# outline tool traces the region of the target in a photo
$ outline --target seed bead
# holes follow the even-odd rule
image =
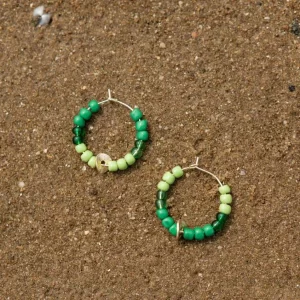
[[[182,177],[184,173],[183,172],[182,168],[179,166],[177,166],[173,168],[172,171],[173,175],[177,178],[178,178]]]
[[[88,162],[89,160],[93,155],[93,153],[89,150],[87,150],[83,152],[81,156],[81,160],[85,162]]]
[[[230,194],[221,194],[220,197],[220,201],[221,203],[230,204],[232,203],[232,195]]]
[[[93,156],[89,159],[88,164],[91,168],[95,168],[96,166],[96,156]]]
[[[98,102],[95,100],[91,100],[88,105],[92,113],[96,113],[100,110],[100,106]]]
[[[227,185],[222,185],[224,186],[220,186],[219,189],[220,194],[229,194],[231,191],[230,187]]]
[[[175,177],[171,172],[167,172],[163,175],[162,179],[166,182],[171,185],[172,184],[173,184],[176,178]]]
[[[223,204],[220,204],[219,208],[219,212],[223,213],[227,215],[229,215],[231,211],[231,206],[227,204],[221,203]]]
[[[110,172],[114,172],[118,170],[118,165],[116,161],[108,161],[108,169]]]
[[[168,183],[164,181],[160,181],[157,186],[158,189],[166,192],[167,191],[169,190],[170,186]]]

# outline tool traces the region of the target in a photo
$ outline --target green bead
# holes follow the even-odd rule
[[[148,125],[148,121],[144,119],[144,120],[137,121],[135,125],[136,130],[139,131],[145,131],[147,129]]]
[[[205,236],[209,237],[214,235],[214,230],[211,224],[207,224],[202,227],[202,228],[204,232]]]
[[[89,106],[92,113],[95,113],[99,111],[100,109],[100,104],[95,100],[91,100],[88,105]]]
[[[176,178],[175,177],[171,172],[167,172],[163,175],[162,179],[166,182],[171,185],[172,184],[173,184]]]
[[[76,115],[73,120],[74,124],[80,127],[84,127],[85,125],[85,121],[80,115]]]
[[[232,203],[232,195],[230,194],[221,194],[220,197],[220,202],[223,203],[228,204]]]
[[[85,162],[88,162],[89,160],[93,155],[93,153],[89,150],[87,150],[83,152],[81,156],[81,160]]]
[[[211,223],[213,224],[211,224],[215,232],[217,232],[221,230],[223,227],[224,225],[225,224],[217,220],[216,220]]]
[[[140,119],[141,119],[143,115],[142,111],[138,108],[134,108],[136,109],[132,109],[134,110],[130,112],[130,116],[133,121],[136,122]]]
[[[231,192],[231,190],[229,186],[227,185],[222,185],[224,186],[220,186],[219,189],[220,194],[227,194]]]
[[[91,118],[92,114],[93,113],[89,110],[85,108],[81,108],[79,112],[79,114],[83,119],[88,120]]]
[[[157,199],[162,200],[167,200],[167,192],[166,191],[158,190],[157,193]]]
[[[219,212],[223,213],[227,215],[229,215],[231,211],[231,206],[227,204],[221,203],[223,204],[220,204],[219,208]]]
[[[142,157],[143,153],[143,151],[137,148],[132,148],[131,150],[131,154],[133,155],[135,159],[140,159],[138,158]]]
[[[164,181],[160,181],[157,186],[158,189],[166,192],[167,191],[169,190],[170,186],[168,183]]]
[[[116,161],[110,161],[106,162],[108,163],[108,169],[110,172],[114,172],[118,170],[118,165]]]
[[[157,209],[167,208],[167,204],[165,200],[157,199],[159,200],[156,200],[155,204]]]
[[[171,235],[176,236],[177,234],[177,225],[175,222],[169,229],[169,231]]]
[[[197,240],[203,240],[205,236],[204,233],[203,229],[200,227],[196,227],[194,228],[195,238]]]
[[[126,162],[125,158],[121,158],[117,160],[117,165],[119,170],[124,170],[128,168],[127,162]]]
[[[127,153],[125,156],[125,158],[124,156],[126,162],[129,166],[134,164],[136,160],[132,154],[131,153]]]
[[[160,208],[162,209],[157,209],[156,212],[157,217],[161,220],[162,220],[169,216],[168,210],[165,208]]]
[[[227,215],[223,213],[219,213],[221,212],[217,213],[216,218],[219,222],[224,223],[225,223],[228,218],[228,215]]]
[[[179,166],[177,166],[173,168],[172,171],[173,175],[177,178],[178,178],[182,177],[184,173],[183,172],[182,168]]]
[[[96,166],[96,156],[93,156],[89,159],[88,164],[91,168],[95,168]]]
[[[86,133],[84,128],[76,126],[77,127],[73,127],[72,132],[73,132],[75,136],[79,136],[84,137]]]
[[[146,143],[142,140],[136,140],[135,143],[135,148],[137,148],[141,150],[144,150],[146,147]]]
[[[87,150],[87,146],[83,143],[77,145],[76,144],[75,149],[77,153],[82,153]]]
[[[72,140],[73,142],[73,144],[77,145],[82,143],[83,142],[83,138],[79,136],[74,136]]]
[[[148,131],[137,131],[136,134],[136,139],[138,140],[147,141],[149,139],[149,135]]]
[[[186,227],[183,230],[183,238],[186,240],[192,240],[194,239],[194,235],[195,235],[194,229],[193,229]]]
[[[169,229],[175,222],[173,218],[168,216],[167,218],[166,216],[166,218],[162,220],[162,225],[167,229]]]

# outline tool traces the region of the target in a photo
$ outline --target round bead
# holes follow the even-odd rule
[[[80,115],[76,115],[73,120],[74,124],[80,127],[84,127],[85,125],[85,121]]]
[[[129,166],[134,164],[136,160],[132,154],[131,153],[127,153],[125,156],[125,158],[124,156],[126,162]]]
[[[106,162],[108,163],[108,169],[109,171],[114,172],[118,170],[118,166],[116,161],[110,161]]]
[[[128,166],[126,162],[125,158],[121,158],[117,160],[117,165],[119,170],[124,170],[128,168]]]
[[[163,181],[160,181],[157,186],[158,189],[162,191],[166,191],[165,192],[169,190],[170,186],[167,182]]]
[[[84,137],[85,135],[85,129],[81,127],[77,127],[77,126],[73,128],[72,131],[73,132],[75,136],[80,136]]]
[[[144,119],[144,120],[137,121],[135,125],[136,130],[139,131],[145,131],[147,129],[148,125],[148,121]]]
[[[196,227],[194,228],[195,238],[197,240],[203,240],[205,236],[204,233],[203,229],[200,227]]]
[[[87,150],[83,152],[81,156],[81,160],[85,162],[88,162],[89,160],[93,155],[93,153],[89,150]]]
[[[141,119],[143,115],[142,111],[138,108],[134,108],[136,109],[132,109],[134,110],[130,112],[130,116],[133,121],[136,122],[140,119]]]
[[[87,150],[87,146],[83,143],[77,145],[76,144],[75,149],[77,153],[82,153]]]
[[[183,238],[186,240],[192,240],[194,239],[194,235],[195,235],[194,229],[193,229],[186,227],[183,230]]]
[[[178,178],[182,177],[184,173],[183,172],[182,168],[179,166],[177,166],[173,168],[172,171],[173,175],[177,178]]]
[[[177,234],[177,225],[175,222],[169,229],[169,231],[171,235],[176,236]]]
[[[167,192],[166,191],[158,190],[157,193],[157,199],[166,200],[167,200]]]
[[[133,155],[135,159],[139,159],[141,156],[142,158],[143,152],[141,149],[136,148],[132,148],[131,150],[131,154]]]
[[[223,203],[228,204],[232,203],[232,195],[230,194],[221,194],[220,197],[220,202]]]
[[[149,139],[149,135],[148,131],[137,131],[136,134],[136,139],[138,140],[147,141]]]
[[[95,100],[91,100],[88,105],[89,106],[92,113],[95,113],[99,111],[100,109],[100,104]]]
[[[231,211],[231,206],[227,204],[221,203],[223,204],[220,204],[219,208],[219,212],[223,213],[227,215],[229,215]]]
[[[162,220],[162,224],[165,228],[169,229],[175,222],[173,218],[171,217],[166,217],[166,218]]]
[[[137,148],[141,150],[144,150],[146,147],[146,143],[142,140],[136,140],[135,143],[135,148]]]
[[[202,227],[202,228],[204,232],[205,236],[209,237],[214,235],[214,230],[211,224],[207,224]]]
[[[91,118],[92,114],[93,113],[89,110],[85,108],[81,108],[79,112],[79,114],[83,119],[88,120]]]
[[[91,168],[95,168],[96,166],[96,156],[93,156],[89,159],[88,164]]]
[[[160,208],[162,209],[157,209],[156,212],[157,217],[162,220],[169,216],[168,210],[164,208]]]
[[[72,140],[73,142],[73,144],[77,145],[82,143],[83,142],[83,138],[79,136],[74,136]]]
[[[227,185],[222,185],[224,186],[220,186],[219,189],[220,194],[227,194],[231,192],[231,190],[229,186]]]
[[[167,208],[167,205],[165,200],[157,199],[159,200],[156,200],[155,204],[157,209]]]
[[[166,182],[171,185],[172,184],[173,184],[176,178],[175,177],[171,172],[167,172],[163,175],[162,179]]]

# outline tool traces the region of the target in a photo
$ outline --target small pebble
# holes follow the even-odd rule
[[[241,177],[242,176],[246,175],[246,171],[242,169],[240,172]]]
[[[165,43],[161,42],[159,46],[161,48],[166,48],[166,47]]]
[[[289,90],[290,92],[294,92],[296,88],[294,85],[289,85]]]
[[[21,189],[25,187],[25,183],[22,181],[18,182],[19,189],[20,187]]]

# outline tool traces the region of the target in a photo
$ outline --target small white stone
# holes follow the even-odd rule
[[[41,17],[43,14],[44,10],[44,6],[42,5],[34,9],[33,14],[34,17]]]
[[[166,48],[166,46],[164,42],[161,42],[159,46],[161,48]]]
[[[38,26],[42,26],[47,25],[50,23],[51,19],[51,15],[49,14],[43,14],[40,19],[38,25]]]
[[[22,181],[18,182],[19,189],[20,187],[21,189],[25,187],[25,183]]]
[[[87,229],[85,232],[84,230],[84,234],[87,235],[90,233]]]

